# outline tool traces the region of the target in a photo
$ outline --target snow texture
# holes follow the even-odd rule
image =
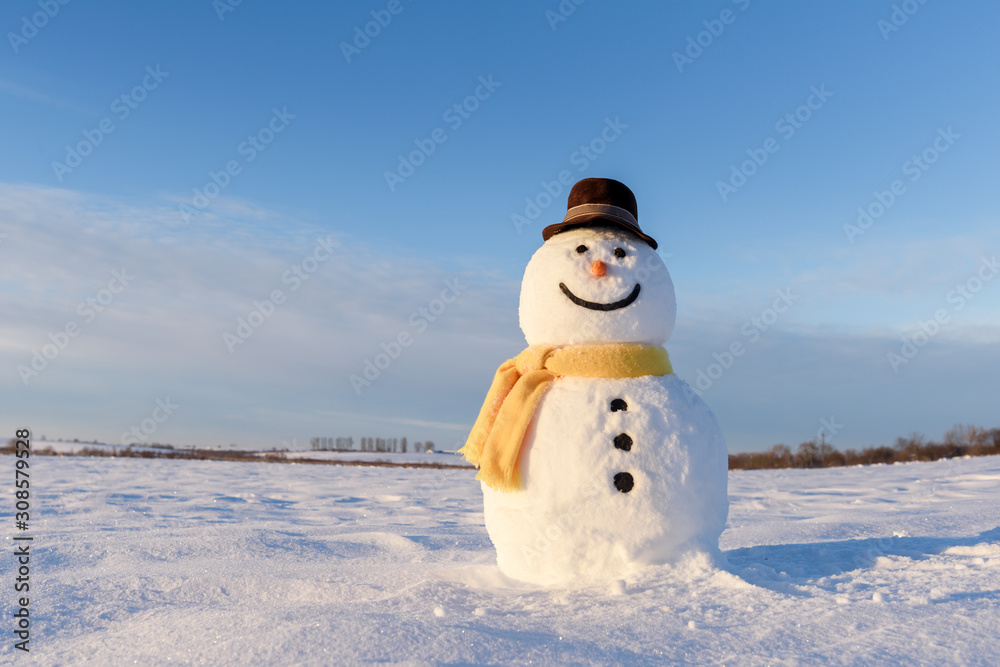
[[[500,492],[483,485],[486,527],[497,549],[499,566],[508,577],[540,584],[562,583],[579,578],[612,579],[628,575],[638,566],[673,561],[691,548],[714,554],[727,517],[727,448],[713,413],[676,375],[630,379],[563,378],[556,381],[544,397],[522,454],[523,491]],[[625,494],[617,489],[613,480],[618,473],[629,473],[635,486]],[[615,398],[624,398],[628,409],[612,412],[608,407]],[[628,435],[629,451],[615,447],[615,438]]]
[[[51,665],[281,664],[322,665],[379,662],[411,664],[664,664],[815,665],[833,664],[1000,665],[1000,457],[853,468],[730,473],[731,514],[721,544],[727,564],[718,568],[700,556],[600,585],[542,589],[512,582],[500,574],[482,520],[481,495],[473,471],[202,461],[38,456],[31,459],[34,504],[30,656],[16,655],[10,635],[10,569],[4,565],[6,638],[0,645],[0,663]],[[12,475],[4,475],[2,521],[11,526]],[[11,528],[5,530],[6,552],[12,553]],[[0,462],[12,469],[14,457],[2,456]]]
[[[497,550],[499,567],[508,577],[537,584],[556,584],[584,579],[606,581],[626,576],[645,565],[674,562],[692,549],[713,558],[727,517],[727,450],[721,430],[709,407],[680,379],[670,375],[623,379],[557,378],[543,397],[525,438],[520,460],[523,488],[513,492],[496,491],[483,484],[486,528]],[[571,345],[616,342],[662,346],[673,330],[676,309],[673,286],[666,265],[650,246],[628,232],[584,228],[558,234],[543,244],[530,261],[522,281],[520,323],[529,344]],[[569,286],[574,296],[600,304],[615,303],[640,286],[636,301],[612,311],[583,307],[564,294],[559,284]],[[590,270],[597,260],[606,263],[605,273]]]
[[[588,228],[581,228],[557,234],[544,243],[535,253],[527,265],[522,282],[519,313],[521,328],[529,345],[549,344],[557,346],[582,343],[633,343],[663,345],[673,332],[676,314],[676,304],[673,284],[661,257],[647,244],[638,237],[626,232]],[[573,304],[560,289],[562,282],[576,297],[595,303],[614,303],[627,297],[637,284],[641,285],[639,296],[630,306],[612,311],[595,311]],[[607,267],[605,276],[596,277],[589,269],[594,261],[603,261]],[[625,251],[626,257],[616,257],[615,248]],[[588,249],[582,253],[576,251],[581,245]]]

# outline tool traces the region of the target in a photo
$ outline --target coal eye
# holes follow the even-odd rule
[[[622,258],[626,256],[626,252],[623,249],[619,248],[614,248],[614,253],[616,257]]]
[[[588,250],[587,246],[583,245],[581,245],[576,248],[576,252],[581,254],[587,251]]]

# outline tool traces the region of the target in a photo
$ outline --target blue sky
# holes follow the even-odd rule
[[[114,441],[156,413],[156,430],[142,437],[179,444],[304,445],[312,435],[406,437],[451,449],[466,436],[496,366],[524,345],[516,320],[520,277],[544,226],[563,217],[566,191],[546,197],[559,175],[616,177],[634,189],[642,227],[658,239],[677,288],[678,325],[668,347],[677,372],[693,384],[698,377],[734,452],[808,440],[826,425],[826,438],[842,448],[887,442],[915,430],[937,438],[955,422],[997,427],[1000,289],[992,259],[999,253],[997,173],[1000,49],[995,38],[1000,7],[988,2],[612,2],[464,3],[454,2],[242,3],[224,12],[221,3],[17,2],[0,9],[0,91],[5,129],[0,154],[0,430]],[[358,389],[349,380],[402,334],[411,341],[371,383]],[[345,58],[345,47],[374,19],[391,19]],[[245,340],[238,333],[240,317],[259,324]],[[412,173],[398,164],[422,146]],[[729,363],[725,353],[737,341],[745,351]],[[874,215],[858,228],[858,207]]]

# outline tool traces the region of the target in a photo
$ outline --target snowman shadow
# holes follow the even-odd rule
[[[881,557],[900,557],[923,562],[953,547],[971,547],[986,542],[1000,542],[1000,526],[970,537],[890,537],[793,544],[763,545],[732,550],[722,553],[729,566],[725,569],[752,585],[790,595],[812,597],[798,586],[814,587],[832,593],[837,592],[837,586],[845,580],[840,576],[851,572],[875,568]]]

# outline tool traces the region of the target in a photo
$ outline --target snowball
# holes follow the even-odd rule
[[[557,234],[544,243],[529,261],[523,278],[520,300],[520,324],[529,345],[542,344],[556,345],[617,342],[662,345],[670,337],[675,323],[676,307],[673,283],[661,257],[644,241],[625,231],[583,228]],[[613,304],[627,298],[638,284],[640,292],[630,305],[613,310],[595,310],[577,305],[564,292],[561,283],[575,296],[590,303]],[[606,274],[598,277],[590,270],[595,260],[606,263]],[[624,258],[615,254],[616,248],[625,252]],[[587,248],[585,252],[577,252],[582,245]]]
[[[727,518],[727,449],[717,421],[707,406],[675,375],[626,379],[561,378],[554,382],[543,399],[521,450],[522,490],[502,493],[483,485],[486,528],[496,548],[500,568],[508,577],[538,584],[568,583],[580,579],[625,578],[637,565],[672,563],[694,550],[715,552]],[[634,477],[634,488],[626,494],[616,488],[613,477],[624,470]],[[634,444],[628,452],[614,447],[614,437],[623,432],[630,433]],[[629,408],[614,413],[608,408],[612,399],[624,396]]]

